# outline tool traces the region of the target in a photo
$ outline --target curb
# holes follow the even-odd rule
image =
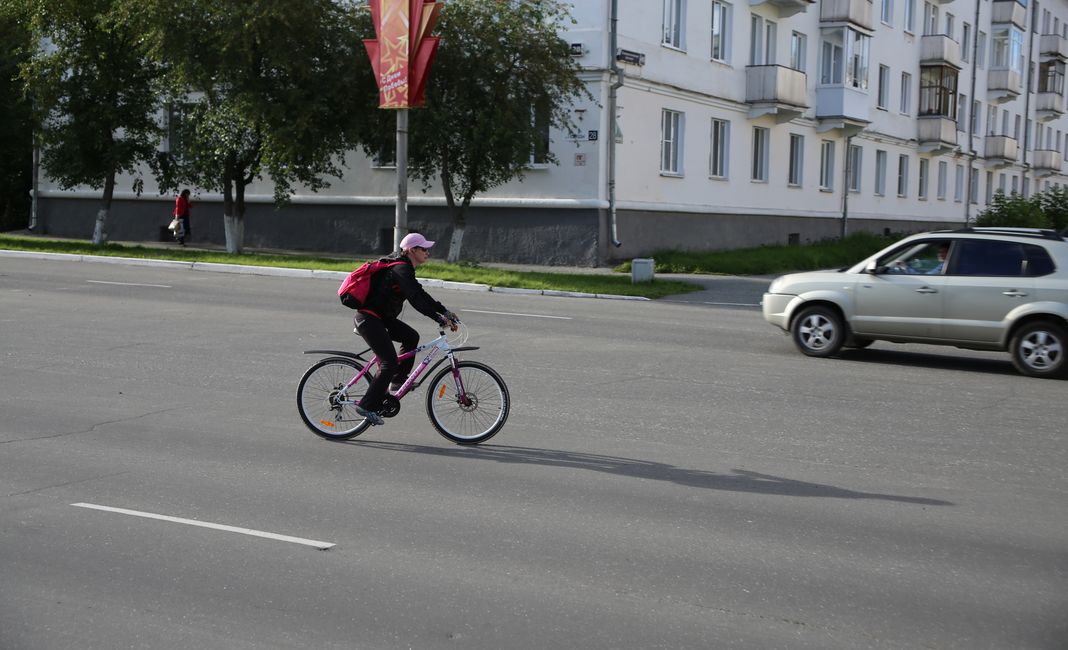
[[[228,264],[201,262],[189,262],[120,257],[0,250],[0,256],[17,258],[114,264],[133,266],[151,266],[169,268],[183,268],[195,271],[283,277],[312,278],[332,278],[340,280],[348,276],[348,272]],[[464,291],[491,292],[506,294],[524,294],[580,298],[649,301],[647,297],[562,291],[554,290],[524,289],[492,286],[484,284],[459,282],[434,279],[418,279],[421,285]]]

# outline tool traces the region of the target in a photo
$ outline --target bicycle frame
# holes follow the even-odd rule
[[[421,384],[420,378],[428,369],[432,371],[447,360],[451,364],[458,393],[463,401],[467,399],[461,376],[457,371],[454,353],[469,350],[478,350],[479,346],[450,347],[444,330],[439,330],[439,337],[398,356],[398,361],[406,360],[428,350],[429,351],[420,363],[414,368],[405,382],[397,392],[388,393],[399,400],[412,390]],[[380,367],[380,359],[374,354],[369,361],[362,356],[371,349],[359,353],[333,350],[307,350],[305,354],[318,353],[336,355],[356,359],[364,363],[363,367],[339,392],[338,398],[344,395],[345,399],[337,399],[338,403],[354,405],[356,400],[347,399],[347,391],[369,372],[372,367]],[[431,362],[439,350],[446,356],[430,366]]]

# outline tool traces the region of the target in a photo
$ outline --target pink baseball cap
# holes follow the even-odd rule
[[[405,251],[417,247],[429,249],[433,246],[435,242],[427,240],[422,234],[412,232],[406,235],[400,242],[400,250]]]

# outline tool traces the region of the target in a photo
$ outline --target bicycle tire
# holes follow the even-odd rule
[[[339,405],[331,403],[331,397],[364,367],[351,359],[332,357],[319,361],[308,369],[299,382],[296,394],[298,411],[305,425],[316,435],[329,440],[347,440],[359,435],[372,425],[367,419],[357,414],[353,405]],[[348,390],[347,397],[357,402],[366,392],[373,377],[368,373],[361,378],[365,384],[361,392],[359,383]]]
[[[441,435],[453,442],[462,445],[476,445],[492,438],[505,425],[510,409],[510,398],[507,387],[499,374],[487,365],[473,361],[459,361],[457,367],[466,395],[470,399],[466,405],[461,402],[453,377],[453,369],[451,365],[444,368],[435,376],[428,387],[426,398],[426,408],[431,423]]]

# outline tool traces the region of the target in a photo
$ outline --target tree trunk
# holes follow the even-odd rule
[[[241,252],[240,247],[242,239],[243,241],[242,223],[235,215],[235,206],[233,190],[233,179],[228,175],[224,182],[224,215],[223,213],[225,242],[227,252],[231,254],[237,254]]]
[[[111,172],[105,181],[104,190],[100,207],[97,214],[94,226],[92,242],[94,245],[101,246],[107,241],[107,236],[106,225],[109,214],[112,201],[115,182],[115,173]]]
[[[451,263],[455,263],[459,261],[460,257],[464,232],[464,227],[463,222],[454,220],[454,225],[453,229],[446,261]]]

